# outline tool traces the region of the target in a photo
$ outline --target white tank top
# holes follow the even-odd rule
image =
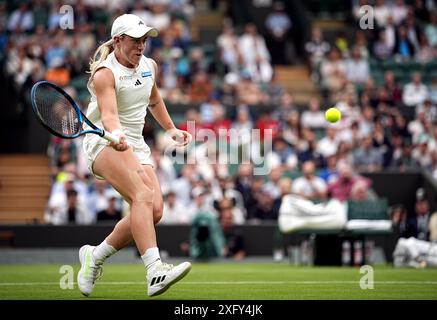
[[[115,88],[118,113],[123,132],[126,134],[128,141],[139,147],[144,144],[142,133],[150,97],[151,91],[155,81],[155,71],[151,61],[143,55],[137,68],[128,68],[119,63],[116,58],[114,52],[108,55],[107,59],[100,64],[98,68],[106,67],[112,71],[115,81]],[[92,82],[88,82],[88,89],[91,95],[91,99],[86,114],[89,120],[99,127],[103,128],[100,111],[98,107],[96,96]]]

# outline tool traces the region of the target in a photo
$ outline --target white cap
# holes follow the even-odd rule
[[[134,38],[140,38],[146,34],[152,37],[158,36],[158,30],[154,28],[147,26],[141,18],[135,15],[131,14],[123,14],[115,19],[112,25],[111,33],[111,37],[120,36],[123,34],[125,34]]]

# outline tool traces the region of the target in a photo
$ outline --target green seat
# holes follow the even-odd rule
[[[411,74],[415,72],[418,72],[422,74],[422,75],[426,72],[425,65],[421,63],[413,61],[407,64],[403,67],[405,71]]]
[[[381,63],[382,70],[384,70],[384,71],[396,69],[399,65],[399,63],[392,59],[388,59],[390,60],[386,60]]]
[[[292,179],[293,180],[298,178],[302,176],[302,172],[299,170],[294,170],[292,171],[285,171],[282,176],[283,177],[287,177]]]
[[[351,201],[353,200],[348,201],[348,220],[356,219],[375,220],[389,220],[388,203],[387,198],[382,198],[378,199],[365,201]]]

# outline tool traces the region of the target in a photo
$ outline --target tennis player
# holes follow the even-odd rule
[[[78,274],[78,286],[83,295],[87,296],[92,293],[95,281],[101,276],[103,261],[134,240],[147,270],[148,295],[153,296],[163,293],[173,284],[183,278],[192,267],[188,261],[175,266],[161,262],[154,225],[160,221],[163,213],[163,201],[159,183],[153,168],[150,149],[143,139],[142,132],[148,109],[162,127],[179,145],[186,146],[192,139],[188,132],[177,129],[170,117],[156,84],[157,68],[155,61],[143,55],[147,38],[157,36],[159,31],[148,26],[137,15],[125,14],[115,19],[111,31],[111,39],[101,45],[96,51],[90,65],[90,77],[87,88],[91,94],[91,100],[86,115],[94,124],[102,126],[120,139],[120,143],[109,142],[97,135],[85,135],[83,146],[91,172],[98,178],[105,178],[130,204],[131,214],[118,222],[112,231],[99,246],[84,245],[79,251],[81,268]]]

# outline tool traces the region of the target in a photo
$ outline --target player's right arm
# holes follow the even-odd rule
[[[120,138],[120,143],[118,144],[111,142],[110,144],[116,151],[123,151],[127,149],[126,137],[122,131],[122,128],[119,120],[115,88],[115,80],[112,71],[107,68],[101,68],[93,75],[93,84],[97,99],[97,103],[100,111],[102,123],[105,130],[114,134]]]

